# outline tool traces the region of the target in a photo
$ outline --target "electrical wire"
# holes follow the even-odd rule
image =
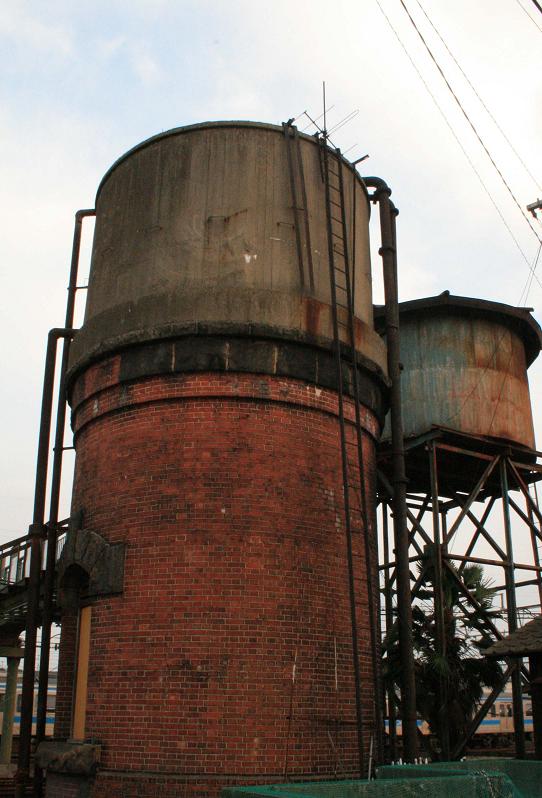
[[[538,263],[542,249],[542,242],[538,248],[538,249],[533,265],[530,270],[530,273],[525,284],[517,304],[519,305],[523,302],[523,306],[526,307],[528,296],[530,292],[532,285],[533,279],[535,278],[536,274],[535,274]]]
[[[376,3],[390,28],[394,34],[397,40],[428,93],[470,166],[487,196],[494,207],[502,222],[516,246],[529,269],[531,269],[531,263],[513,232],[475,165],[455,131],[432,91],[415,62],[406,48],[393,24],[384,10],[381,4],[380,0],[375,0]],[[536,277],[537,281],[542,288],[542,282]]]
[[[483,379],[488,371],[500,348],[504,338],[508,333],[508,329],[503,329],[484,368],[481,372],[478,379],[455,413],[448,417],[446,424],[461,414],[464,408],[478,389]],[[536,270],[542,249],[542,242],[541,242],[532,266],[530,266],[530,273],[525,284],[517,304],[520,304],[525,293],[525,305],[534,278],[540,283],[536,274]],[[499,404],[501,399],[505,381],[508,379],[508,368],[507,368],[500,391],[496,406],[492,416],[487,434],[489,434],[492,427]]]
[[[399,0],[412,25],[419,37],[452,96],[472,130],[511,197],[533,233],[539,242],[542,240],[535,229],[525,211],[512,190],[496,163],[490,152],[454,90],[450,84],[444,72],[433,53],[403,0]]]
[[[489,426],[487,434],[490,435],[493,425],[502,397],[505,385],[510,375],[509,370],[513,355],[513,351],[511,350],[506,369],[505,370],[501,386]],[[523,293],[525,293],[524,306],[525,308],[531,287],[542,249],[542,241],[539,246],[531,272],[528,278],[518,302],[518,306],[521,302],[523,297]],[[496,345],[493,358],[500,347],[500,346],[504,333],[503,333]]]
[[[542,187],[538,181],[531,172],[494,116],[459,63],[446,42],[430,18],[419,0],[415,0],[418,6],[434,31],[473,92],[492,121],[522,166],[526,173],[536,185],[538,189],[542,192]]]
[[[542,29],[525,8],[521,3],[520,0],[516,0],[517,3],[525,14],[538,29],[542,34]]]

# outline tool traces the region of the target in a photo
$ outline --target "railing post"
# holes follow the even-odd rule
[[[3,705],[3,710],[2,733],[0,747],[0,765],[9,766],[11,761],[13,730],[13,723],[16,705],[17,689],[17,679],[20,660],[24,653],[23,649],[14,646],[9,648],[4,647],[0,647],[0,656],[7,656],[7,662],[6,686]]]

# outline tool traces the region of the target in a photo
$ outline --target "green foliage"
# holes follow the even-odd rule
[[[425,720],[438,741],[442,741],[445,725],[449,728],[450,750],[465,736],[469,725],[482,699],[484,687],[495,688],[502,678],[502,670],[497,661],[484,657],[482,652],[493,642],[486,619],[496,620],[501,614],[492,607],[495,591],[479,565],[468,565],[461,571],[444,568],[442,580],[442,609],[445,654],[439,653],[435,607],[435,569],[429,549],[429,557],[418,564],[421,586],[417,602],[412,608],[417,702],[418,715]],[[398,630],[395,624],[384,641],[384,677],[387,688],[398,694],[400,670]],[[473,607],[460,590],[454,574],[460,579],[480,608]],[[438,757],[438,749],[430,752]]]

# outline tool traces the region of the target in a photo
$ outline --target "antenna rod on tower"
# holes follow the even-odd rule
[[[323,113],[324,121],[323,130],[324,138],[327,138],[326,112],[326,85],[324,80],[323,83]]]
[[[532,214],[534,218],[538,218],[537,215],[536,211],[538,210],[542,210],[542,200],[538,199],[536,201],[526,206],[526,209]]]

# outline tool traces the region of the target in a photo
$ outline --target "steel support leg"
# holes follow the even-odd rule
[[[446,633],[443,582],[442,551],[438,483],[437,455],[435,447],[432,443],[429,447],[430,470],[434,547],[434,605],[437,651],[444,661],[446,657]],[[448,715],[448,701],[447,678],[441,676],[439,680],[439,719],[440,743],[443,760],[448,761],[450,757],[450,745]]]
[[[7,656],[7,667],[6,686],[4,698],[3,709],[2,734],[0,746],[0,765],[9,766],[11,761],[13,732],[13,724],[16,705],[17,687],[17,680],[20,658],[21,657]]]
[[[517,614],[513,550],[509,500],[508,493],[509,489],[507,467],[507,459],[502,457],[500,463],[500,473],[507,562],[505,573],[508,625],[508,632],[512,634],[517,628]],[[516,666],[512,674],[512,689],[515,745],[517,759],[525,759],[525,741],[523,711],[522,690],[520,667],[521,662],[518,658]]]

